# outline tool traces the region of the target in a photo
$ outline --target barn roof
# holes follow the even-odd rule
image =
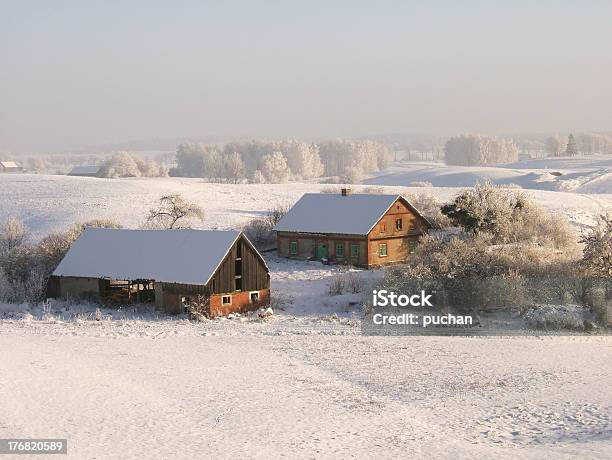
[[[363,235],[367,235],[370,231],[393,204],[397,199],[404,199],[399,195],[369,194],[351,194],[346,196],[338,194],[306,193],[279,222],[274,230],[283,231],[309,233]],[[422,217],[414,207],[410,205],[417,214]]]
[[[94,175],[98,173],[100,168],[99,166],[93,165],[86,165],[84,166],[74,166],[68,174],[71,175]]]
[[[108,278],[122,280],[147,279],[165,282],[200,285],[206,285],[241,234],[240,231],[211,231],[186,229],[174,230],[142,230],[87,228],[78,238],[54,272],[54,276],[63,276],[97,278]]]
[[[0,165],[6,168],[18,168],[20,167],[16,162],[12,161],[0,161]]]

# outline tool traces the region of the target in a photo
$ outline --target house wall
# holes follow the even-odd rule
[[[403,199],[398,199],[372,229],[368,235],[368,266],[373,267],[407,261],[410,257],[410,241],[417,242],[419,237],[427,232],[428,224],[417,214],[413,211]],[[381,256],[379,250],[381,244],[387,244],[387,256]],[[397,219],[401,219],[401,229],[397,228],[396,223]]]
[[[369,249],[368,252],[368,267],[374,267],[407,261],[411,257],[410,250],[410,241],[414,241],[416,243],[418,240],[418,236],[405,236],[407,237],[384,238],[380,238],[373,240],[368,240]],[[387,256],[380,256],[380,244],[387,244]]]
[[[368,235],[369,239],[399,237],[424,234],[427,230],[427,225],[418,215],[413,212],[403,200],[398,199],[389,209],[373,228]],[[396,222],[399,218],[402,222],[402,227],[399,231],[396,227]]]
[[[229,294],[225,294],[231,296],[231,304],[225,306],[222,302],[224,295],[222,294],[215,294],[210,297],[210,313],[211,317],[224,316],[234,312],[242,313],[248,311],[252,311],[269,304],[270,298],[270,289],[262,289],[260,290],[252,291],[236,292]],[[251,302],[251,292],[258,292],[259,296],[259,301],[255,302]]]
[[[325,244],[327,248],[328,260],[340,263],[347,263],[358,266],[367,266],[368,260],[368,249],[367,238],[354,235],[339,235],[321,234],[317,235],[289,232],[277,232],[277,246],[279,256],[303,260],[312,259],[318,259],[317,249],[321,244]],[[350,245],[359,245],[359,257],[355,259],[351,258]],[[297,254],[293,256],[290,252],[290,243],[293,241],[297,242]],[[336,252],[336,244],[342,244],[344,248],[344,256],[339,256]]]

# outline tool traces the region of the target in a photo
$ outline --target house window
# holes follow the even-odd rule
[[[386,257],[387,255],[387,244],[385,243],[380,243],[379,246],[379,256],[382,257]]]
[[[181,302],[184,314],[189,312],[190,301],[190,297],[182,297],[181,300]]]
[[[259,300],[259,292],[255,291],[254,292],[250,292],[250,302],[253,303],[257,303]]]
[[[236,277],[235,280],[235,291],[241,291],[242,289],[242,278],[240,277]]]
[[[400,218],[395,220],[395,226],[396,230],[401,230],[402,228],[402,219]]]
[[[232,296],[230,295],[224,295],[226,296],[222,296],[222,304],[225,305],[231,305],[232,301]]]
[[[387,225],[386,222],[382,222],[384,223],[381,223],[380,232],[382,233],[386,233],[387,229]]]
[[[351,258],[358,258],[359,256],[359,245],[355,244],[351,244],[350,247],[350,252]]]
[[[408,243],[409,247],[409,254],[414,254],[416,250],[417,243],[418,242],[414,240],[410,240]]]
[[[290,255],[297,255],[298,251],[298,246],[297,241],[291,241],[290,244],[289,251]]]
[[[340,258],[344,257],[344,243],[336,243],[336,257]]]

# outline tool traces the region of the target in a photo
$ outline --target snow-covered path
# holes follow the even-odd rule
[[[485,338],[374,338],[357,335],[267,335],[238,323],[213,335],[198,332],[198,326],[161,336],[118,335],[100,336],[95,323],[72,335],[62,326],[34,328],[5,321],[1,326],[0,349],[11,351],[0,358],[0,437],[64,437],[69,439],[69,458],[476,458],[608,458],[612,447],[612,343],[607,337]]]

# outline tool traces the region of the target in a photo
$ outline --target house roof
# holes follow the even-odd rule
[[[0,161],[0,165],[6,168],[18,168],[20,167],[16,162],[12,161]]]
[[[399,195],[369,194],[352,194],[345,196],[337,194],[306,193],[279,222],[274,229],[278,231],[300,232],[305,233],[367,235],[370,231],[393,204],[397,199],[404,199]],[[410,205],[414,212],[423,218],[414,207]]]
[[[74,166],[69,173],[69,175],[94,175],[98,173],[100,168],[99,166],[93,165],[86,165],[84,166]]]
[[[176,230],[140,230],[87,228],[76,241],[53,273],[56,276],[63,276],[97,278],[108,278],[122,280],[147,279],[165,282],[200,285],[207,284],[240,235],[239,231],[211,231],[184,229]]]

